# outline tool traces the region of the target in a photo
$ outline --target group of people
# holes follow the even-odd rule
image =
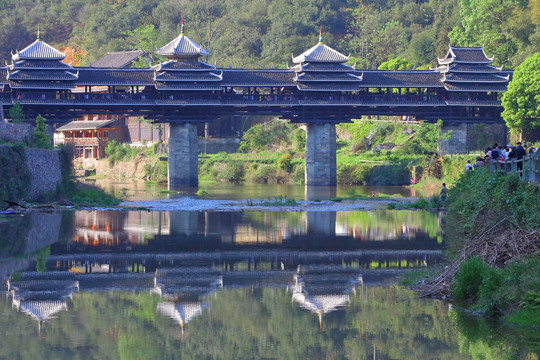
[[[526,144],[522,144],[521,142],[517,142],[515,146],[512,145],[500,146],[498,144],[494,144],[493,146],[486,149],[484,157],[478,156],[476,159],[476,163],[472,164],[470,159],[465,166],[465,172],[471,170],[475,167],[482,166],[492,161],[504,161],[513,159],[520,160],[526,155],[535,153],[537,149],[533,147],[528,148]],[[522,170],[522,162],[517,162],[518,170]]]

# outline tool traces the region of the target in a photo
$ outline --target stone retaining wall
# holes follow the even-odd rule
[[[62,178],[60,158],[60,150],[50,150],[30,148],[26,148],[25,151],[26,161],[26,165],[30,173],[30,183],[29,188],[26,194],[26,198],[30,200],[34,200],[39,198],[43,194],[55,192],[58,185],[62,182]]]
[[[8,146],[6,145],[0,145],[0,206],[3,199],[15,201],[26,200],[39,200],[44,194],[55,192],[62,180],[62,176],[59,150],[50,150]]]
[[[27,124],[14,124],[10,123],[0,122],[0,139],[5,141],[14,142],[24,142],[28,139],[31,138],[34,131],[34,126]]]

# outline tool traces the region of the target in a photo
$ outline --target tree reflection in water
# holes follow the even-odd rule
[[[221,359],[266,358],[293,359],[326,358],[373,359],[374,352],[377,359],[471,359],[458,353],[458,335],[448,317],[448,307],[441,302],[429,300],[399,301],[414,296],[411,292],[391,287],[367,287],[357,286],[356,294],[350,293],[350,306],[324,315],[324,326],[320,329],[317,315],[291,301],[293,293],[285,289],[243,289],[221,290],[203,299],[209,306],[185,325],[185,338],[182,342],[182,329],[177,322],[157,311],[160,297],[149,293],[113,292],[75,293],[73,297],[73,309],[45,322],[41,328],[41,338],[37,337],[38,329],[35,321],[25,314],[13,312],[4,296],[0,302],[0,329],[12,329],[4,332],[0,356],[8,358],[103,359],[197,359],[206,358]]]
[[[513,360],[517,359],[530,360],[540,358],[540,330],[527,328],[511,328],[502,324],[491,322],[485,319],[468,315],[457,310],[450,311],[450,317],[457,328],[459,333],[459,342],[460,352],[470,354],[473,360]]]

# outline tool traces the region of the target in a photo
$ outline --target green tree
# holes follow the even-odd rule
[[[450,39],[452,44],[460,46],[484,46],[488,54],[495,55],[495,62],[505,65],[509,65],[509,58],[515,54],[516,50],[516,45],[509,35],[506,26],[514,11],[520,5],[518,0],[460,0],[460,14],[462,19],[461,26],[455,26],[449,34]]]
[[[156,50],[166,43],[160,33],[153,24],[144,24],[133,30],[124,31],[123,35],[127,36],[124,46],[125,50],[131,50],[135,49],[142,50],[151,55],[151,58],[158,60],[162,60],[166,59],[157,55]],[[143,60],[139,60],[136,65],[138,67],[148,67],[148,63]]]
[[[36,118],[36,126],[34,132],[32,136],[32,143],[33,147],[47,149],[51,148],[50,135],[46,133],[45,120],[40,114]]]
[[[515,131],[521,132],[525,132],[540,128],[540,53],[536,53],[535,55],[529,58],[516,68],[512,80],[508,85],[508,89],[503,95],[502,100],[502,104],[504,108],[502,115],[508,127]]]
[[[24,119],[24,115],[22,105],[18,102],[11,107],[11,108],[9,112],[9,115],[11,119],[11,122],[16,123],[22,123]]]
[[[388,61],[386,61],[379,65],[378,69],[381,70],[402,70],[411,69],[415,66],[413,64],[409,62],[406,58],[400,58],[399,56],[395,56],[391,55]]]

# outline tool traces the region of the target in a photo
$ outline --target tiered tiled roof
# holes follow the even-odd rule
[[[441,81],[444,85],[445,89],[449,91],[473,91],[486,92],[491,91],[496,92],[505,91],[510,78],[509,74],[503,73],[502,68],[498,68],[491,65],[493,58],[488,58],[484,52],[483,47],[461,48],[450,46],[449,50],[444,58],[438,60],[440,65],[438,71],[444,75]]]
[[[362,73],[356,73],[353,67],[344,64],[349,58],[324,44],[322,40],[322,32],[318,44],[297,57],[293,58],[293,62],[297,64],[292,69],[296,74],[295,80],[300,91],[355,91],[359,90],[362,79]]]
[[[147,54],[145,51],[139,50],[135,50],[131,51],[110,52],[105,55],[91,64],[92,67],[101,68],[128,68],[132,66],[134,61]]]
[[[112,124],[116,120],[95,120],[93,121],[73,121],[56,129],[57,132],[66,131],[73,131],[90,130],[94,130],[105,127]]]
[[[289,70],[254,70],[232,69],[223,69],[223,79],[221,85],[224,86],[277,86],[292,87],[296,86],[294,79],[295,73]]]
[[[76,84],[80,86],[89,85],[115,85],[138,86],[153,86],[154,84],[153,77],[155,72],[151,69],[108,69],[86,68],[81,68],[79,71],[79,75]]]
[[[364,71],[363,76],[362,87],[369,88],[384,88],[388,87],[395,88],[417,87],[422,88],[426,87],[431,88],[438,87],[442,87],[441,80],[442,76],[437,70],[413,70],[391,71],[374,71]]]
[[[189,38],[184,33],[184,24],[182,20],[181,32],[179,36],[157,51],[158,55],[166,56],[170,61],[158,65],[154,67],[154,76],[155,86],[157,90],[178,90],[195,91],[199,90],[214,91],[221,90],[220,83],[222,79],[222,73],[218,72],[214,67],[198,60],[202,56],[207,56],[208,52]]]
[[[12,88],[60,89],[70,89],[75,87],[74,83],[78,77],[78,71],[69,64],[66,64],[61,61],[65,58],[65,54],[57,50],[53,47],[41,40],[40,33],[38,29],[38,36],[36,41],[21,51],[12,55],[12,64],[8,66],[8,72],[7,77],[9,84]]]

